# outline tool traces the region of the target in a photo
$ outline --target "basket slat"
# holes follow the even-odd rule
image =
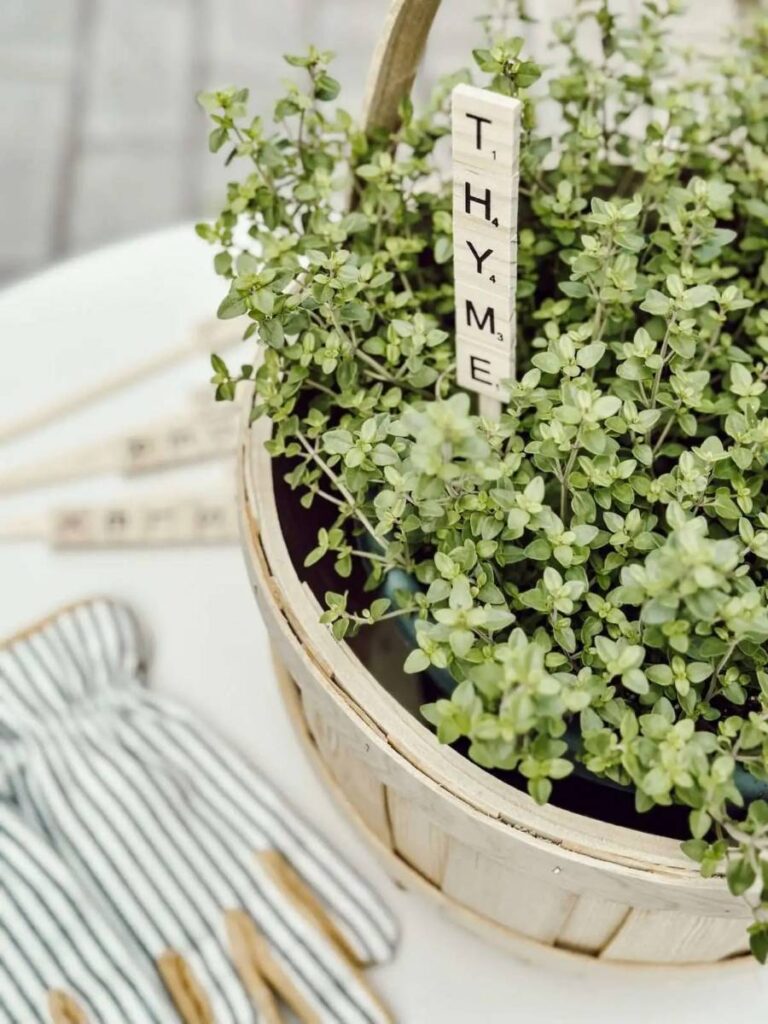
[[[745,946],[745,921],[737,919],[707,918],[679,912],[652,912],[633,910],[601,954],[602,958],[609,960],[637,961],[652,960],[664,963],[681,964],[705,960],[717,961],[743,951]]]
[[[386,788],[367,769],[361,758],[352,751],[352,747],[332,730],[329,720],[322,712],[307,690],[301,696],[301,707],[312,737],[334,778],[346,778],[346,796],[366,824],[383,843],[392,846],[392,838]]]
[[[571,913],[565,921],[557,937],[557,944],[562,947],[592,955],[597,955],[608,945],[631,912],[626,905],[585,894],[578,897]]]
[[[444,879],[449,847],[449,837],[444,831],[436,827],[433,821],[406,797],[391,789],[387,794],[387,802],[391,825],[393,850],[407,863],[436,886],[444,890]]]
[[[509,867],[509,863],[489,858],[465,843],[451,842],[442,889],[446,895],[468,905],[474,910],[516,932],[521,932],[548,946],[553,945],[579,898],[576,894],[560,888],[552,882],[553,876],[533,879],[524,864],[518,868]]]

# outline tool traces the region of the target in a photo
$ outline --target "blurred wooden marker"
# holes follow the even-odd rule
[[[480,395],[480,412],[497,419],[506,396],[501,382],[514,376],[516,335],[515,306],[517,272],[517,235],[521,101],[464,84],[455,87],[452,96],[453,206],[457,378],[459,385]]]
[[[231,403],[213,404],[209,396],[208,407],[193,414],[148,424],[122,436],[104,440],[27,465],[16,466],[0,472],[0,495],[46,486],[103,473],[116,472],[127,476],[172,468],[180,465],[218,458],[235,452],[239,429],[239,409]]]
[[[52,513],[38,517],[28,517],[14,522],[0,523],[0,541],[42,541],[58,549],[97,549],[219,544],[235,543],[238,537],[236,502],[220,497],[190,496],[136,503],[116,501],[102,506],[73,506],[56,509]]]
[[[81,387],[72,392],[51,400],[47,405],[36,407],[16,419],[0,422],[0,445],[15,440],[19,437],[47,426],[66,416],[76,413],[85,406],[103,399],[107,396],[167,370],[195,354],[208,353],[231,346],[242,340],[242,326],[234,327],[231,321],[221,321],[211,320],[198,325],[181,344],[152,355],[148,358]]]

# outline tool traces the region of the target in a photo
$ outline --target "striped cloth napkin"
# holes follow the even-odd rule
[[[191,715],[142,686],[146,645],[129,609],[108,599],[73,605],[0,649],[0,908],[0,1022],[7,1006],[28,1008],[6,1017],[15,1023],[130,1024],[183,1021],[187,1024],[274,1024],[282,1019],[275,994],[306,1024],[382,1024],[392,1019],[367,984],[360,968],[390,959],[398,937],[394,920],[367,884],[297,815],[267,781]]]

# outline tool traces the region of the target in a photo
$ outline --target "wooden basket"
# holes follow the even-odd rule
[[[293,564],[284,538],[270,459],[263,447],[271,426],[265,419],[244,433],[239,468],[242,536],[249,573],[280,665],[287,704],[298,727],[331,785],[400,883],[428,892],[459,920],[527,958],[554,957],[571,964],[630,962],[647,965],[746,964],[748,909],[729,894],[722,878],[704,880],[673,839],[653,836],[549,806],[539,807],[526,795],[477,767],[451,748],[440,746],[431,732],[379,684],[346,643],[337,643],[319,622],[320,604]],[[372,67],[365,124],[395,128],[400,99],[409,91],[439,0],[395,0]]]

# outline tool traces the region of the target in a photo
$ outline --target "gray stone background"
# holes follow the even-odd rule
[[[253,108],[267,110],[287,72],[280,54],[298,51],[312,41],[339,54],[335,72],[344,84],[346,106],[359,109],[367,64],[390,0],[0,0],[0,282],[10,281],[62,257],[141,232],[213,212],[225,178],[215,158],[207,155],[205,121],[193,99],[199,88],[235,84],[251,87]],[[439,74],[465,64],[479,32],[472,19],[489,8],[485,0],[445,0],[431,37],[420,82],[422,90]],[[749,0],[691,0],[683,29],[692,46],[718,47]],[[529,0],[529,10],[542,22],[528,30],[534,50],[544,36],[546,20],[561,15],[574,0]],[[614,0],[616,9],[637,10],[642,0]]]

